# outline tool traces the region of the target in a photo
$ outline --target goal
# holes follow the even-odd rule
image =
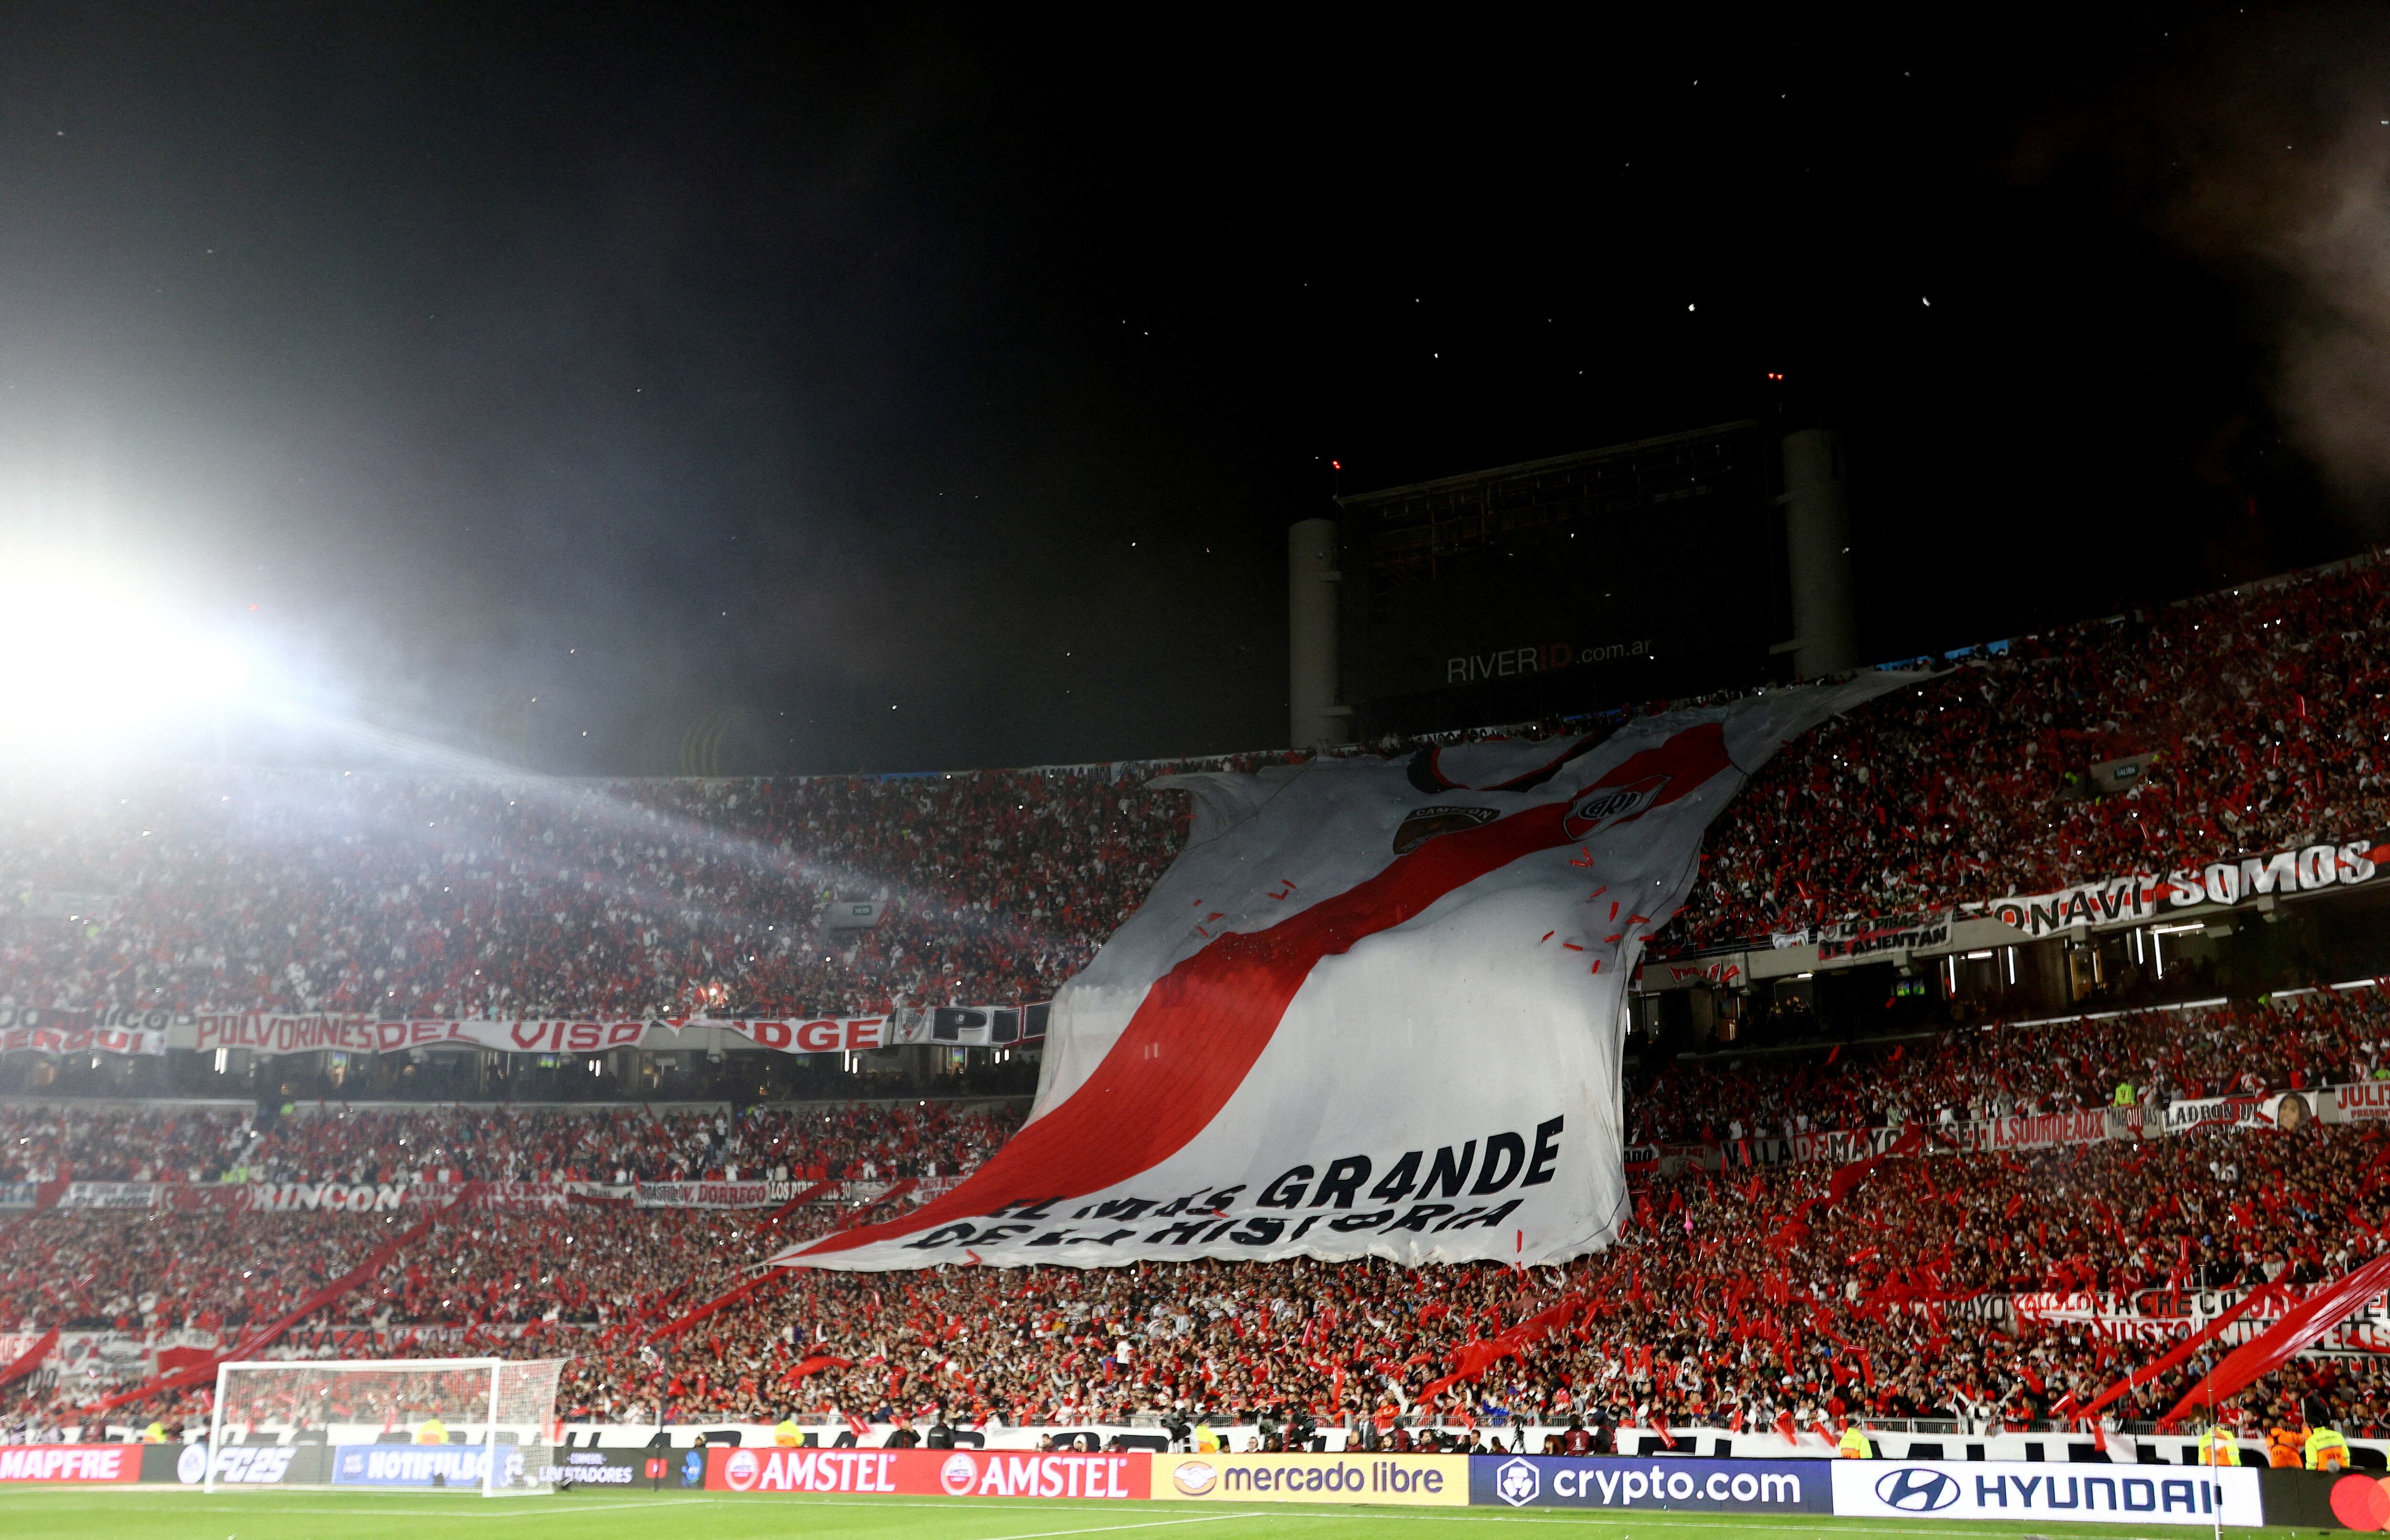
[[[221,1363],[218,1367],[203,1483],[208,1493],[263,1485],[441,1488],[495,1495],[546,1490],[554,1483],[554,1402],[563,1360],[464,1359],[284,1360]]]

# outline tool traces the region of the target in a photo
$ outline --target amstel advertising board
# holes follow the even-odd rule
[[[1459,1455],[1348,1455],[1192,1454],[1151,1457],[1151,1495],[1155,1499],[1462,1507],[1470,1501],[1470,1457]]]
[[[708,1451],[703,1483],[705,1490],[744,1493],[807,1493],[1141,1500],[1149,1495],[1150,1456],[1143,1453],[1083,1454],[1017,1451],[771,1448],[760,1449],[716,1447]]]

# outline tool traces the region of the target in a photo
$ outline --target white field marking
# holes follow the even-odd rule
[[[533,1504],[494,1511],[463,1504],[439,1510],[402,1509],[379,1506],[377,1499],[367,1496],[355,1507],[325,1508],[274,1506],[260,1510],[267,1513],[366,1518],[389,1516],[478,1520],[495,1520],[547,1514],[621,1512],[634,1504],[640,1509],[720,1503],[728,1499],[712,1496],[662,1498],[653,1497],[572,1505]],[[105,1505],[44,1504],[44,1511],[107,1511]],[[134,1495],[161,1495],[168,1492],[199,1494],[201,1488],[149,1488],[146,1494],[127,1483]],[[214,1495],[245,1498],[270,1488],[243,1493],[219,1493]],[[34,1491],[6,1493],[9,1498],[48,1495]],[[281,1496],[317,1496],[321,1494],[285,1491]],[[58,1495],[91,1496],[89,1489]]]
[[[1146,1510],[1197,1514],[1198,1518],[1342,1521],[1405,1520],[1435,1523],[1468,1522],[1583,1526],[1593,1523],[1648,1523],[1672,1529],[1748,1532],[1754,1521],[1775,1521],[1780,1527],[1848,1535],[1925,1535],[1955,1540],[2017,1540],[2011,1531],[1974,1529],[1956,1521],[1924,1526],[1894,1526],[1887,1521],[1799,1512],[1700,1515],[1636,1508],[1588,1508],[1580,1512],[1470,1512],[1462,1509],[1358,1505],[1337,1508],[1289,1505],[1264,1510],[1222,1514],[1198,1511],[1198,1506],[1164,1499]],[[1081,1511],[1115,1506],[1113,1499],[943,1499],[903,1501],[802,1493],[777,1494],[817,1506],[942,1510],[1019,1510],[1028,1503],[1048,1505],[1048,1510]],[[1151,1522],[986,1538],[990,1540],[1045,1540],[1045,1536],[1150,1526]],[[720,1494],[696,1501],[734,1502],[753,1495]],[[608,1511],[627,1511],[634,1505],[628,1500],[606,1507]],[[2228,1526],[2227,1534],[2258,1533]]]
[[[1205,1514],[1181,1518],[1086,1527],[1083,1528],[1029,1533],[1021,1534],[987,1537],[987,1540],[1048,1540],[1052,1537],[1099,1533],[1104,1533],[1216,1521],[1265,1518],[1267,1514],[1236,1512]]]
[[[1844,1519],[1795,1512],[1704,1516],[1648,1509],[1590,1508],[1578,1515],[1485,1512],[1473,1513],[1457,1509],[1358,1506],[1342,1510],[1288,1505],[1266,1511],[1198,1514],[1195,1518],[1348,1521],[1409,1520],[1434,1522],[1484,1522],[1523,1524],[1648,1523],[1666,1529],[1748,1531],[1753,1521],[1779,1520],[1782,1527],[1809,1529],[1815,1533],[1858,1535],[1908,1534],[1945,1537],[1948,1540],[2016,1540],[2011,1532],[1963,1528],[1959,1521],[1921,1526],[1893,1526],[1886,1521]],[[719,1494],[702,1496],[633,1498],[559,1508],[551,1505],[503,1512],[477,1511],[462,1505],[439,1510],[406,1510],[374,1507],[377,1499],[361,1493],[364,1502],[353,1508],[300,1508],[273,1507],[270,1512],[346,1517],[504,1518],[579,1511],[623,1513],[659,1507],[731,1505],[751,1495]],[[1086,1512],[1113,1507],[1117,1499],[900,1500],[786,1495],[816,1506],[1020,1512],[1028,1504],[1045,1505],[1047,1511]],[[109,1487],[29,1488],[6,1491],[6,1499],[199,1494],[199,1488],[124,1485]],[[44,1503],[44,1511],[107,1511],[106,1507]],[[1191,1512],[1192,1505],[1158,1503],[1147,1511]],[[1043,1535],[1016,1535],[990,1540],[1045,1540]],[[2226,1534],[2255,1534],[2258,1532],[2228,1525]],[[1060,1534],[1098,1532],[1076,1530],[1047,1533]],[[1142,1524],[1099,1529],[1149,1527]]]
[[[1894,1526],[1884,1520],[1800,1512],[1701,1515],[1623,1508],[1589,1508],[1570,1516],[1548,1512],[1471,1512],[1446,1508],[1361,1506],[1335,1510],[1291,1506],[1267,1512],[1239,1516],[1290,1520],[1352,1521],[1405,1520],[1430,1522],[1480,1522],[1561,1525],[1650,1523],[1674,1529],[1717,1529],[1747,1534],[1754,1521],[1772,1521],[1780,1528],[1813,1530],[1818,1533],[1859,1535],[1913,1534],[1948,1537],[1952,1540],[2017,1540],[2011,1531],[1967,1528],[1955,1521],[1926,1526]],[[2226,1534],[2260,1533],[2228,1525]]]

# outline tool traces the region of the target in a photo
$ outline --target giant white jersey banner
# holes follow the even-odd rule
[[[1189,846],[1135,915],[1054,1000],[1037,1102],[1023,1130],[957,1189],[901,1217],[790,1249],[780,1264],[887,1270],[956,1263],[1109,1264],[1139,1259],[1378,1255],[1407,1264],[1488,1258],[1533,1264],[1606,1245],[1625,1208],[1619,1088],[1625,990],[1646,938],[1681,905],[1695,875],[1703,828],[1784,738],[1906,679],[1879,674],[1835,687],[1783,690],[1721,707],[1636,720],[1609,738],[1471,745],[1403,759],[1329,759],[1248,775],[1211,772],[1158,780],[1198,802]]]

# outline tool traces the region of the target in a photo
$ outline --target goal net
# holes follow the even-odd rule
[[[302,1360],[225,1363],[218,1367],[203,1481],[208,1492],[252,1487],[314,1485],[469,1490],[490,1495],[543,1491],[554,1483],[554,1405],[562,1359],[517,1361],[481,1359]]]

